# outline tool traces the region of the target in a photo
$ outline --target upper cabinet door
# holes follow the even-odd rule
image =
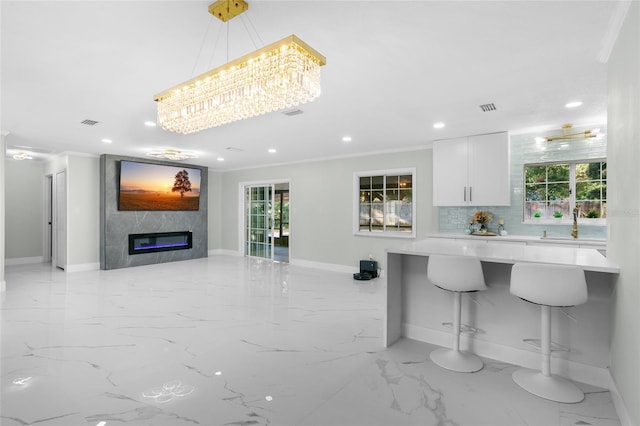
[[[433,204],[436,206],[459,206],[468,205],[468,138],[464,138],[436,141],[433,144]]]
[[[480,135],[448,140],[437,141],[433,143],[433,206],[503,206],[510,205],[510,158],[508,133],[502,132],[492,134]]]
[[[489,134],[468,137],[469,166],[470,206],[510,206],[510,156],[508,134],[504,132]]]

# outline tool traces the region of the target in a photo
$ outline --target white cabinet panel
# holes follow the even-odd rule
[[[470,205],[497,206],[510,205],[510,162],[508,134],[505,132],[469,137],[469,156],[468,160],[469,168]]]
[[[508,134],[504,132],[433,142],[433,193],[435,206],[503,206],[510,205],[510,163]]]
[[[467,196],[468,186],[468,138],[453,139],[444,141],[436,141],[433,145],[433,179],[434,185],[433,189],[434,205],[439,206],[447,206],[466,205],[468,202]]]

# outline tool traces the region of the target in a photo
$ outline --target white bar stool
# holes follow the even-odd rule
[[[574,403],[581,402],[584,398],[584,393],[571,381],[552,375],[550,371],[551,347],[551,307],[562,307],[573,306],[585,303],[588,296],[584,271],[577,267],[545,264],[517,263],[512,267],[510,286],[510,293],[526,301],[540,305],[541,309],[541,371],[526,369],[520,369],[515,371],[512,376],[514,382],[527,391],[539,397],[558,402],[567,403]]]
[[[446,369],[458,372],[474,372],[483,369],[483,362],[479,357],[471,353],[460,351],[461,305],[461,293],[466,292],[473,292],[486,289],[481,263],[478,258],[466,256],[430,255],[428,259],[427,277],[436,286],[442,289],[453,293],[454,297],[453,330],[454,335],[453,348],[440,348],[431,352],[430,357],[433,362]]]

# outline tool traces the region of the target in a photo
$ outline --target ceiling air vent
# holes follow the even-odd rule
[[[285,115],[290,116],[300,115],[298,114],[303,114],[303,111],[299,109],[290,109],[292,110],[288,110],[281,112]]]
[[[87,119],[86,119],[82,121],[81,124],[90,126],[94,126],[94,125],[98,124],[98,121]]]
[[[225,150],[232,152],[241,152],[244,150],[242,149],[237,147],[233,147],[230,146],[225,148]]]
[[[480,105],[481,110],[484,112],[486,112],[495,111],[496,109],[495,105],[493,103],[490,103],[486,104]]]

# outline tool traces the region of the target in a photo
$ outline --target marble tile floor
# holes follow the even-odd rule
[[[23,265],[6,267],[7,291],[1,295],[1,384],[0,425],[110,426],[121,425],[442,425],[620,425],[609,391],[581,384],[587,398],[580,404],[561,404],[540,399],[523,391],[510,380],[514,366],[486,359],[486,368],[475,374],[452,373],[435,366],[427,356],[433,345],[405,339],[386,349],[382,343],[385,281],[355,282],[350,275],[240,257],[216,256],[203,259],[107,271],[66,273],[46,265]]]

